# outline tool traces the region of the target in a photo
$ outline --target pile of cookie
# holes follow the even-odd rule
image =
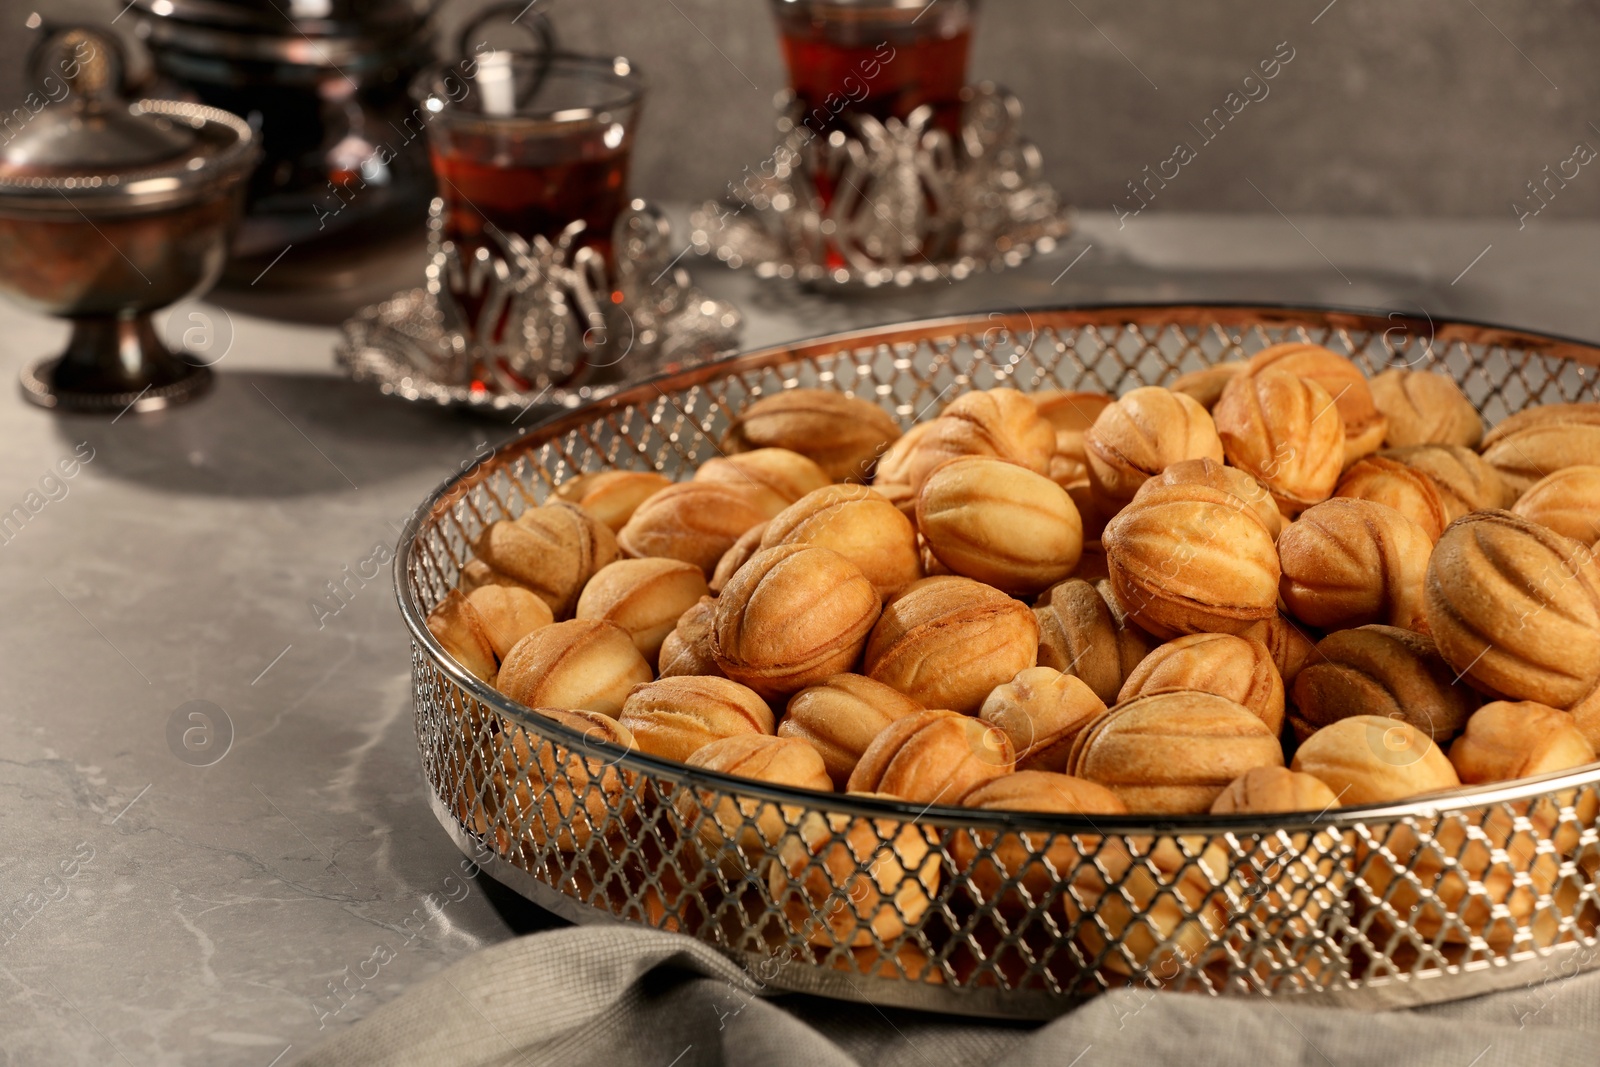
[[[529,709],[620,747],[781,786],[888,796],[918,804],[1086,815],[1311,812],[1411,798],[1594,763],[1600,733],[1600,404],[1542,405],[1490,429],[1450,376],[1400,367],[1368,379],[1351,360],[1319,345],[1290,343],[1118,398],[1077,391],[972,390],[906,431],[878,404],[826,390],[791,389],[751,403],[688,482],[630,469],[583,474],[560,484],[550,501],[482,530],[459,584],[429,618],[429,628],[461,666]],[[678,807],[709,868],[760,878],[814,941],[866,944],[915,924],[948,868],[1013,907],[1058,895],[1069,918],[1097,912],[1078,937],[1091,952],[1117,933],[1116,967],[1126,970],[1209,937],[1208,909],[1277,907],[1305,924],[1327,905],[1301,890],[1250,892],[1226,857],[1189,854],[1176,839],[1099,841],[1095,864],[1079,863],[1082,844],[849,818],[683,792]],[[1359,870],[1365,885],[1414,925],[1461,939],[1545,899],[1588,814],[1548,805],[1517,825],[1438,829],[1427,842],[1387,841]],[[480,812],[516,810],[519,832],[539,845],[581,850],[615,818],[626,772],[578,752],[561,762],[517,730],[468,755]]]

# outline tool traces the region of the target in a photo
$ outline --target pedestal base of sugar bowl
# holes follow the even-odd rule
[[[167,350],[156,334],[147,314],[131,318],[115,317],[77,319],[66,351],[30,364],[19,377],[23,396],[34,405],[55,411],[119,416],[130,410],[139,413],[160,410],[198,398],[211,389],[214,373],[196,357],[192,362]]]

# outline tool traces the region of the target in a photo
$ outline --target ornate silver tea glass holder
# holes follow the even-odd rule
[[[577,244],[585,224],[575,221],[553,241],[537,235],[531,241],[490,227],[494,251],[481,247],[468,258],[443,234],[443,202],[436,199],[429,213],[429,261],[423,285],[366,308],[345,323],[335,361],[355,380],[373,382],[384,393],[408,400],[520,417],[529,410],[570,408],[606,396],[628,381],[700,361],[735,346],[743,326],[743,316],[728,302],[710,299],[690,284],[687,273],[673,262],[670,224],[662,213],[644,200],[633,200],[613,229],[614,276],[599,251]],[[465,306],[456,293],[465,293],[472,306]]]
[[[964,278],[976,272],[1017,266],[1035,252],[1050,252],[1071,229],[1070,219],[1042,174],[1042,154],[1019,133],[1021,104],[1012,93],[987,82],[964,88],[960,142],[933,125],[933,109],[922,106],[903,121],[853,113],[845,117],[854,135],[837,130],[823,137],[805,126],[791,92],[778,94],[780,144],[771,158],[735,188],[733,202],[708,201],[691,215],[691,242],[699,254],[713,253],[731,268],[751,268],[760,277],[794,278],[807,283],[865,288]],[[835,191],[826,208],[817,192],[820,182]]]

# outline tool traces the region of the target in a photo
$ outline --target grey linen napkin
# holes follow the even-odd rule
[[[684,1067],[712,1064],[758,1067],[934,1067],[973,1064],[1121,1067],[1125,1065],[1305,1065],[1309,1067],[1592,1067],[1600,1061],[1600,973],[1568,978],[1554,966],[1528,986],[1471,1000],[1406,1012],[1365,1013],[1245,999],[1121,990],[1097,998],[1044,1026],[999,1023],[794,996],[776,996],[744,969],[688,937],[640,928],[596,925],[535,934],[484,950],[413,988],[301,1059],[298,1067],[511,1067],[517,1065]]]

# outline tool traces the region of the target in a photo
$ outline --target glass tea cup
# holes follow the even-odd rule
[[[976,0],[772,0],[783,52],[802,123],[816,133],[849,132],[846,116],[859,112],[881,120],[895,118],[903,121],[924,104],[933,110],[933,126],[944,130],[956,144],[960,142],[961,92],[965,84]]]
[[[574,244],[596,250],[614,276],[612,231],[628,200],[626,177],[645,83],[626,59],[560,54],[495,51],[453,64],[440,64],[423,71],[412,87],[425,123],[431,160],[443,206],[443,237],[454,244],[464,264],[472,264],[482,251],[499,257],[504,235],[516,235],[532,243],[537,236],[554,243],[575,220],[585,223]],[[459,291],[452,286],[452,294],[474,322],[473,304],[482,294]]]

